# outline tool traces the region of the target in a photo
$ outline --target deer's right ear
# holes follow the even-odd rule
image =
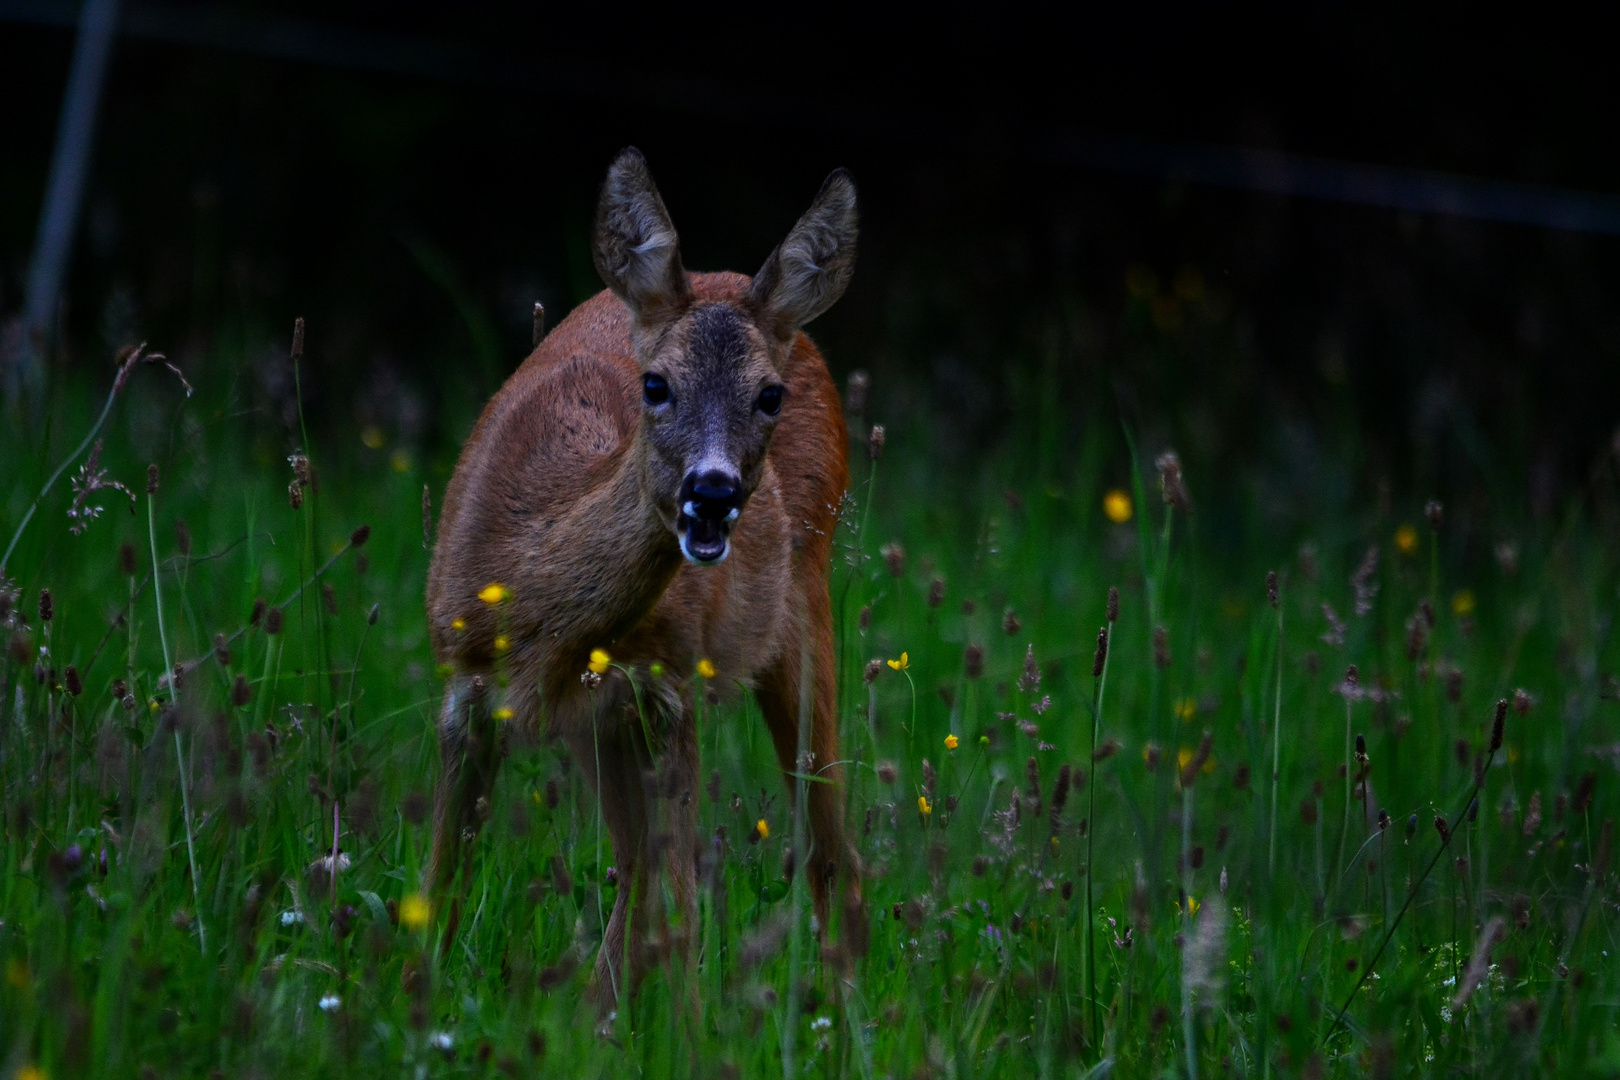
[[[638,323],[645,326],[668,316],[688,299],[689,289],[679,253],[677,235],[640,151],[632,147],[624,149],[611,165],[601,193],[596,219],[593,252],[594,265],[607,286],[627,304]]]

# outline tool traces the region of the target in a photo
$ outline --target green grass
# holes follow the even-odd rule
[[[705,706],[700,731],[704,772],[720,775],[699,806],[706,846],[698,1019],[663,973],[605,1022],[584,996],[613,862],[580,768],[555,745],[512,745],[475,856],[459,935],[445,954],[396,919],[426,860],[437,751],[432,727],[441,688],[424,628],[422,486],[441,494],[455,447],[362,446],[359,431],[339,430],[308,447],[318,483],[293,510],[286,442],[207,385],[192,399],[147,369],[113,408],[103,461],[138,497],[102,492],[106,514],[72,536],[66,474],[25,530],[7,572],[18,587],[1,674],[0,1076],[400,1075],[1043,1076],[1264,1076],[1620,1073],[1616,875],[1598,848],[1616,808],[1618,551],[1586,502],[1547,522],[1501,517],[1431,532],[1417,504],[1385,516],[1353,503],[1309,508],[1283,529],[1257,496],[1221,495],[1168,518],[1151,465],[1110,418],[1062,454],[1049,434],[1003,451],[974,477],[941,475],[924,426],[897,433],[870,472],[863,442],[834,567],[850,824],[866,862],[872,947],[844,982],[811,939],[805,897],[782,878],[793,805],[753,706]],[[0,540],[7,540],[50,472],[90,428],[102,401],[64,392],[41,435],[0,434]],[[1497,702],[1523,687],[1534,703],[1507,713],[1505,744],[1484,769],[1476,816],[1465,813]],[[1121,592],[1099,716],[1092,660],[1110,586]],[[1486,926],[1504,920],[1485,978],[1464,1004],[1452,1003]],[[1365,811],[1341,771],[1354,736],[1365,735],[1372,793]],[[309,868],[333,844],[334,796],[347,865],[333,889]],[[1437,616],[1420,660],[1408,659],[1408,622],[1429,597]],[[1376,543],[1370,610],[1358,616],[1349,578]],[[1339,1027],[1328,1033],[1411,892],[1411,903]],[[1103,517],[1104,489],[1135,491],[1129,524]],[[247,623],[258,599],[284,607],[280,634]],[[1490,559],[1485,535],[1517,543],[1516,573]],[[1209,732],[1210,756],[1182,787],[1179,763]],[[869,660],[906,653],[910,667],[862,679]],[[1192,492],[1243,490],[1188,468]],[[1338,691],[1352,663],[1368,696],[1347,703]],[[1325,641],[1324,602],[1346,623],[1342,644]],[[162,681],[166,655],[188,667],[176,692]],[[1266,570],[1281,574],[1279,611],[1266,602]],[[1397,551],[1399,524],[1416,526],[1416,551]],[[1065,764],[1072,780],[1060,813],[1054,789]],[[146,463],[160,464],[158,493],[145,495]],[[1092,762],[1093,730],[1118,752]],[[49,587],[54,618],[42,622],[36,596]],[[1272,749],[1281,760],[1273,831]],[[1435,816],[1456,824],[1442,853]]]

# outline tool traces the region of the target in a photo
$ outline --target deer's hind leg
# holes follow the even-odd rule
[[[462,870],[462,883],[451,902],[443,944],[448,950],[459,924],[461,894],[469,885],[471,848],[466,846],[477,834],[490,812],[489,802],[501,759],[500,743],[491,712],[490,696],[482,676],[458,674],[447,685],[438,723],[441,770],[435,801],[433,844],[425,883],[432,896],[441,897],[449,888],[458,870]]]
[[[844,827],[845,793],[843,770],[839,763],[839,740],[836,710],[836,680],[831,607],[824,578],[813,582],[801,592],[803,617],[797,634],[789,633],[778,661],[760,677],[755,692],[791,791],[795,783],[791,774],[802,772],[817,779],[806,784],[810,850],[807,857],[794,853],[809,875],[816,915],[824,933],[828,926],[833,884],[842,882],[841,942],[852,955],[866,952],[866,915],[860,887],[859,855],[846,842]],[[800,763],[802,675],[805,662],[811,665],[809,686],[810,714],[804,735],[810,759]]]
[[[668,727],[649,719],[649,727],[665,729],[658,759],[650,752],[640,719],[628,705],[625,714],[593,731],[568,735],[570,753],[594,788],[611,841],[618,884],[593,975],[593,992],[604,1008],[634,991],[648,970],[667,956],[684,961],[690,976],[697,911],[696,860],[697,756],[696,733],[689,710],[683,710]]]

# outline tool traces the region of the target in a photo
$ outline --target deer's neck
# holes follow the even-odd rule
[[[552,626],[554,642],[565,645],[569,665],[574,665],[593,648],[609,649],[641,622],[663,594],[681,564],[678,544],[658,514],[655,494],[646,480],[649,449],[639,429],[618,456],[605,483],[598,484],[569,514],[558,542],[547,546],[558,562],[554,579],[569,594],[550,606],[553,617],[564,611],[571,626]]]

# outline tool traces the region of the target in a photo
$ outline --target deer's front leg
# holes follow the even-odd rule
[[[435,799],[434,838],[425,885],[436,898],[446,893],[459,870],[463,870],[461,887],[452,899],[444,941],[446,949],[454,937],[459,919],[460,893],[466,889],[470,875],[470,848],[462,860],[463,845],[475,836],[489,815],[489,798],[495,783],[501,756],[498,736],[490,712],[489,697],[482,676],[457,674],[447,684],[438,725],[441,760],[441,773]]]

